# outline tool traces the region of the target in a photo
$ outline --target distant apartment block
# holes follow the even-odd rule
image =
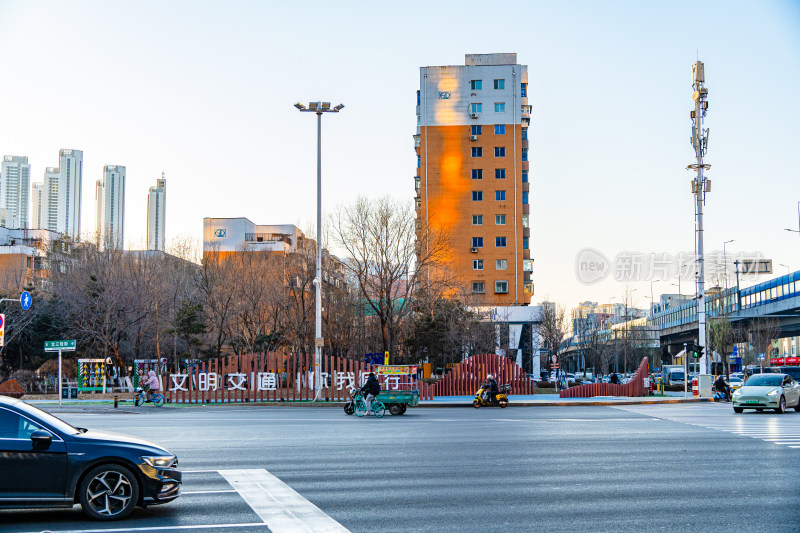
[[[414,180],[418,235],[422,236],[425,229],[448,231],[453,248],[449,261],[451,269],[462,279],[464,293],[470,294],[474,305],[504,306],[529,304],[533,292],[530,225],[530,166],[528,131],[532,109],[528,102],[528,66],[518,64],[516,54],[504,54],[467,54],[464,65],[421,67],[420,72],[420,88],[417,94],[417,130],[414,136],[417,166]]]
[[[28,215],[30,180],[30,167],[27,156],[16,156],[6,155],[3,159],[0,175],[0,217],[7,228],[28,228]]]
[[[96,237],[99,246],[105,249],[124,249],[125,182],[126,178],[126,167],[117,165],[106,165],[103,169],[103,178],[96,181],[96,193],[95,197],[96,211]]]
[[[32,182],[31,199],[31,216],[30,227],[34,229],[43,229],[42,214],[42,199],[44,187],[44,182]]]
[[[156,186],[150,187],[148,196],[147,209],[147,249],[165,251],[165,216],[166,194],[166,180],[163,171],[161,179],[157,179]]]
[[[59,177],[57,189],[56,214],[56,231],[67,235],[74,240],[78,240],[80,235],[81,201],[82,176],[83,172],[83,152],[79,150],[63,149],[59,151]]]
[[[41,215],[40,213],[41,223],[40,228],[54,231],[58,231],[58,212],[60,169],[55,167],[46,167],[42,184],[41,203]]]

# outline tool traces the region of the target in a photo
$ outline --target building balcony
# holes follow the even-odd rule
[[[525,171],[529,171],[529,161],[522,161],[522,170]]]
[[[413,135],[414,142],[414,146],[415,148],[419,148],[420,146],[420,135],[418,134],[414,134],[416,135]]]
[[[421,177],[419,176],[414,176],[414,188],[418,196],[421,188]]]
[[[530,212],[530,204],[523,204],[523,214],[529,214]]]
[[[522,139],[521,142],[521,146],[523,150],[525,150],[529,149],[529,140],[527,139]]]
[[[420,208],[421,210],[421,197],[418,196],[414,198],[415,204],[415,209],[419,210]]]

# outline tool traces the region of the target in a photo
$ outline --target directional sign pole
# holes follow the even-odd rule
[[[58,369],[59,367],[58,380],[59,385],[58,387],[59,407],[63,406],[62,405],[62,352],[59,348],[58,355]]]

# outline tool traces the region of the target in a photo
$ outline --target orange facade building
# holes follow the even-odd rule
[[[471,294],[474,304],[492,306],[528,305],[533,294],[532,263],[530,248],[530,182],[528,129],[531,111],[527,96],[527,66],[516,64],[516,54],[467,54],[464,66],[443,66],[421,67],[420,88],[417,94],[417,133],[414,137],[417,156],[417,171],[415,181],[418,228],[447,231],[452,247],[449,266],[462,282],[464,293]]]

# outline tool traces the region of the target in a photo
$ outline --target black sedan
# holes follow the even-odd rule
[[[15,508],[70,507],[79,502],[85,513],[95,520],[109,520],[120,519],[130,514],[135,507],[166,503],[177,498],[180,492],[181,474],[177,469],[177,457],[162,447],[138,438],[74,427],[47,413],[16,399],[0,396],[0,509]]]

